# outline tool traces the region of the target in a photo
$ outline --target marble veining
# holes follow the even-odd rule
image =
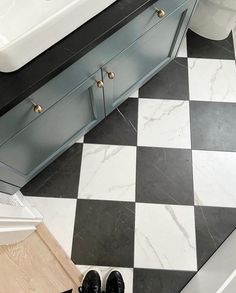
[[[137,202],[136,207],[135,245],[135,267],[139,268],[166,269],[191,270],[197,270],[196,257],[195,231],[194,229],[194,212],[193,207],[166,205],[138,204]]]
[[[68,255],[71,255],[72,243],[73,236],[74,230],[74,225],[76,205],[77,203],[76,199],[67,199],[63,198],[59,199],[55,198],[31,197],[27,197],[27,199],[32,206],[37,208],[38,211],[42,214],[44,218],[44,222],[48,229],[53,232],[53,234]]]
[[[81,178],[78,197],[81,198],[105,199],[107,198],[115,200],[134,201],[135,195],[135,189],[136,149],[133,147],[98,145],[85,144],[83,150],[83,158],[81,168]]]
[[[215,152],[199,151],[193,150],[193,168],[194,186],[194,190],[195,204],[199,205],[212,206],[232,207],[236,207],[236,196],[235,192],[236,188],[236,168],[235,170],[236,162],[236,154],[231,152]]]
[[[127,117],[126,118],[125,113],[124,115],[118,107],[117,110],[120,115],[128,125],[132,128],[135,133],[137,133],[137,130],[135,126],[131,120]]]
[[[152,148],[142,147],[138,147],[137,155],[136,196],[136,201],[150,203],[158,203],[188,205],[193,205],[193,200],[192,168],[191,155],[191,150],[175,149]]]
[[[188,71],[188,67],[187,58],[179,57],[173,60],[164,68],[140,89],[140,97],[145,98],[159,99],[172,100],[189,100]],[[178,55],[184,55],[183,50],[181,45]]]
[[[232,232],[235,228],[236,220],[236,208],[201,206],[195,206],[195,216],[196,230],[197,250],[198,268],[200,268],[209,258],[216,250],[227,238]]]
[[[228,102],[236,102],[236,70],[235,61],[231,60],[223,60],[192,58],[188,58],[189,70],[190,96],[191,100],[205,101]],[[201,78],[198,77],[201,76]]]
[[[235,60],[235,56],[233,40],[233,35],[231,34],[225,39],[219,41],[207,39],[190,30],[188,30],[187,35],[187,40],[191,39],[191,41],[187,43],[187,47],[188,57],[191,58],[200,58],[222,60]]]
[[[141,146],[171,147],[184,148],[190,148],[190,128],[189,107],[189,103],[186,101],[165,100],[143,99],[139,99],[138,139],[138,145]]]
[[[203,223],[206,228],[207,233],[209,237],[208,238],[212,243],[212,244],[216,250],[218,246],[218,242],[216,237],[211,230],[212,230],[209,223],[203,207],[201,206],[199,206],[199,211],[201,215]]]
[[[115,110],[110,114],[93,129],[89,133],[85,135],[84,142],[87,143],[93,143],[107,145],[105,144],[112,145],[122,145],[137,146],[137,122],[138,98],[129,98],[123,103]],[[116,126],[119,125],[119,127]]]
[[[187,65],[188,58],[178,58],[169,65],[139,90],[139,97],[129,99],[119,106],[119,111],[114,111],[81,140],[61,156],[40,175],[33,180],[23,192],[32,199],[39,210],[44,214],[51,231],[67,251],[72,251],[71,257],[83,273],[92,268],[98,268],[105,279],[111,269],[117,269],[121,271],[125,279],[127,293],[149,293],[164,292],[179,293],[192,277],[234,230],[236,226],[236,211],[234,197],[236,160],[235,155],[236,103],[207,101],[189,101],[188,86],[194,87],[193,83],[189,83],[189,69]],[[221,60],[234,60],[232,37],[220,42],[205,40],[190,31],[187,36],[187,57]],[[185,136],[178,140],[175,137],[182,122],[187,120],[190,104],[192,149],[184,149],[182,142]],[[168,136],[176,142],[170,144],[168,139],[164,139],[161,130],[171,131],[177,123],[177,130]],[[111,189],[115,186],[125,186],[132,182],[133,186],[127,193],[120,189]],[[136,124],[138,120],[144,124],[148,122],[145,131]],[[152,122],[144,121],[143,116],[147,117],[154,113]],[[146,146],[137,146],[137,133],[141,142]],[[193,191],[193,180],[195,192],[195,205]],[[159,146],[159,137],[163,145]],[[165,84],[170,86],[165,91]],[[168,103],[161,103],[164,98]],[[74,240],[71,245],[71,234]],[[40,193],[37,186],[41,186]]]

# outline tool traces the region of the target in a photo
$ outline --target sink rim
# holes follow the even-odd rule
[[[74,0],[67,5],[64,9],[62,9],[48,17],[43,21],[27,30],[10,41],[6,44],[0,45],[0,71],[5,72],[11,72],[17,70],[43,52],[84,24],[116,1],[117,0],[105,0],[101,1],[100,5],[93,5],[91,0]]]

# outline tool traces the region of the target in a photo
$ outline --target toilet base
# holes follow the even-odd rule
[[[228,36],[236,24],[236,11],[228,9],[228,10],[211,3],[210,1],[204,1],[200,1],[191,22],[190,26],[191,30],[204,37],[209,39],[218,40],[222,40],[228,37]]]

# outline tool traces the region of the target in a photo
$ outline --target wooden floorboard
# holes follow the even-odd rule
[[[45,293],[60,293],[72,289],[76,292],[76,290],[80,284],[82,276],[75,266],[66,255],[50,233],[43,224],[39,228],[39,229],[22,242],[15,245],[5,246],[0,246],[0,293],[26,293],[30,292]]]

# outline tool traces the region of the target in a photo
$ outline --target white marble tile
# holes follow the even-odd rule
[[[105,290],[106,282],[108,276],[111,271],[115,270],[119,271],[122,275],[124,280],[125,286],[125,293],[133,293],[133,269],[131,268],[124,268],[118,267],[120,268],[115,268],[99,266],[98,266],[78,265],[77,266],[81,273],[85,275],[89,270],[97,270],[100,274],[100,276],[102,280],[102,290],[106,291]]]
[[[201,151],[193,151],[193,167],[194,189],[195,204],[200,205],[207,206],[230,207],[236,207],[236,153],[230,152],[223,152]]]
[[[71,256],[72,242],[73,238],[74,224],[76,208],[77,200],[75,199],[50,198],[38,197],[27,197],[26,198],[29,203],[34,207],[42,214],[44,223],[68,255],[69,257]]]
[[[136,208],[135,243],[135,257],[134,266],[140,268],[175,270],[185,270],[193,271],[197,270],[196,249],[194,210],[194,206],[163,205],[151,204],[143,204],[137,203]]]
[[[83,143],[84,141],[84,136],[80,138],[77,142],[78,143]]]
[[[187,40],[185,36],[184,39],[182,41],[181,45],[177,54],[177,57],[185,57],[186,59],[187,55]]]
[[[227,102],[236,102],[236,68],[234,60],[201,59],[190,58],[188,59],[189,75],[189,80],[190,100],[206,101]]]
[[[138,145],[141,146],[160,147],[179,148],[191,148],[190,133],[189,101],[177,100],[145,99],[139,99],[138,129]]]
[[[128,96],[131,98],[138,98],[139,96],[139,90],[137,90],[130,95]]]
[[[80,180],[79,187],[79,198],[90,199],[107,200],[130,201],[135,201],[135,185],[136,163],[136,147],[126,146],[101,145],[93,144],[84,144],[83,150]]]

